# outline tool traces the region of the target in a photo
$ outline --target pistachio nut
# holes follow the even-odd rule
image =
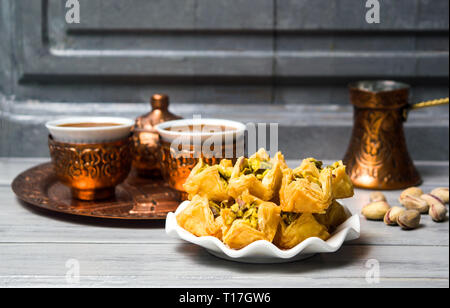
[[[386,201],[386,199],[385,195],[381,192],[372,192],[370,195],[370,202]]]
[[[434,204],[443,204],[442,200],[439,198],[433,195],[429,194],[424,194],[419,198],[425,201],[430,206],[432,206]]]
[[[404,196],[408,195],[411,195],[415,197],[419,197],[425,193],[420,188],[416,187],[411,187],[409,188],[408,188],[401,193],[400,198],[401,200]]]
[[[441,187],[434,189],[430,194],[439,198],[442,202],[442,203],[447,204],[449,203],[449,188]]]
[[[433,221],[437,222],[441,222],[445,220],[446,218],[447,213],[447,209],[444,204],[440,203],[434,203],[434,204],[430,206],[429,213],[429,214]]]
[[[395,206],[390,209],[387,212],[384,217],[384,223],[387,225],[395,225],[399,224],[397,222],[398,217],[406,210],[404,208],[396,206]]]
[[[428,212],[429,210],[429,206],[428,202],[420,197],[417,197],[413,195],[405,194],[407,195],[404,195],[400,196],[399,201],[404,207],[410,210],[416,210],[423,214]]]
[[[367,219],[372,220],[383,220],[384,217],[386,213],[390,208],[389,204],[387,202],[383,201],[379,201],[377,202],[373,202],[365,206],[362,210],[361,214],[367,218]]]
[[[429,214],[433,220],[439,222],[444,220],[447,213],[447,210],[445,206],[439,198],[431,194],[425,194],[421,196],[421,199],[425,200],[428,204],[430,208],[429,210]]]
[[[417,228],[420,224],[421,215],[420,214],[417,210],[406,210],[398,216],[397,221],[398,225],[403,228],[401,229],[409,230]]]

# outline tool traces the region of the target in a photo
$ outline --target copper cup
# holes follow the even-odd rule
[[[201,158],[209,165],[217,164],[223,159],[229,159],[235,162],[238,157],[244,155],[244,141],[245,125],[239,122],[216,119],[192,119],[188,120],[181,120],[169,121],[156,126],[156,128],[160,136],[160,164],[162,175],[171,187],[181,192],[184,199],[186,196],[183,186],[191,171]],[[218,129],[214,132],[199,128],[214,127]]]
[[[409,111],[426,107],[448,104],[448,98],[413,104],[409,103],[409,85],[393,81],[361,81],[350,85],[350,98],[354,108],[354,123],[352,135],[344,161],[348,168],[349,173],[355,186],[362,188],[388,190],[401,189],[420,184],[421,178],[409,154],[406,143],[403,126]]]
[[[130,131],[135,121],[124,118],[100,117],[74,117],[47,122],[46,126],[50,133],[48,141],[51,157],[54,167],[55,174],[62,183],[70,187],[74,198],[82,200],[94,200],[114,197],[115,187],[125,180],[131,169],[132,157],[132,140]]]
[[[115,192],[115,187],[126,179],[131,169],[132,157],[131,149],[132,143],[131,137],[117,141],[89,144],[91,143],[76,143],[58,142],[50,135],[48,140],[51,158],[54,165],[55,174],[62,183],[70,187],[74,198],[87,201],[101,199],[105,199],[113,197]]]

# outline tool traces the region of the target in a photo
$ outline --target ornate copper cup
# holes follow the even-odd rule
[[[116,186],[125,180],[130,172],[132,160],[132,139],[131,137],[117,141],[97,143],[76,143],[58,142],[50,135],[48,140],[50,152],[56,175],[61,182],[70,187],[74,198],[82,200],[93,200],[110,198],[114,196]]]
[[[362,81],[349,85],[351,102],[354,106],[354,123],[352,135],[344,161],[355,186],[363,188],[388,190],[401,189],[420,184],[421,178],[413,163],[408,151],[404,134],[403,123],[407,118],[408,110],[437,105],[448,104],[448,98],[413,105],[409,105],[409,85],[403,83],[391,81]]]
[[[160,164],[163,177],[169,184],[173,188],[181,192],[184,199],[186,197],[183,186],[191,171],[201,157],[207,164],[211,165],[219,163],[221,159],[231,159],[234,163],[238,157],[244,155],[244,141],[245,125],[241,123],[233,121],[214,119],[196,119],[192,120],[179,120],[166,122],[157,126],[160,137]],[[209,125],[219,127],[223,127],[234,128],[231,130],[217,131],[213,133],[202,130],[198,132],[191,130],[197,125]],[[182,127],[187,128],[187,130],[177,130],[171,131],[171,128]],[[182,146],[177,140],[180,141],[187,141]]]

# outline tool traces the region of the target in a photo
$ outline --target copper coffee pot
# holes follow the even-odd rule
[[[350,99],[354,107],[354,123],[352,135],[344,160],[354,185],[361,188],[388,190],[401,189],[421,184],[421,178],[408,152],[403,127],[403,122],[407,121],[408,111],[431,106],[449,104],[448,98],[412,104],[409,103],[409,85],[393,81],[363,81],[350,84]]]
[[[152,111],[137,118],[133,131],[134,154],[133,165],[136,169],[139,175],[148,177],[161,176],[159,158],[160,149],[159,136],[157,132],[154,128],[156,125],[166,121],[181,119],[181,117],[173,114],[168,110],[169,102],[169,97],[165,94],[154,94],[151,98],[151,103]]]

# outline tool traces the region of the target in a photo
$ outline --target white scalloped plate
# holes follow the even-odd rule
[[[296,261],[310,257],[317,253],[331,253],[336,251],[341,247],[344,242],[357,239],[360,235],[360,221],[358,215],[354,215],[341,224],[328,240],[324,241],[316,237],[309,238],[296,246],[288,250],[281,250],[273,244],[267,241],[262,240],[254,242],[247,246],[239,250],[230,249],[222,242],[218,239],[212,236],[198,237],[185,230],[177,224],[176,215],[188,206],[189,201],[184,201],[177,209],[175,213],[170,213],[167,215],[165,228],[168,235],[176,238],[180,238],[184,240],[205,248],[208,252],[217,257],[238,262],[253,263],[280,263]]]

